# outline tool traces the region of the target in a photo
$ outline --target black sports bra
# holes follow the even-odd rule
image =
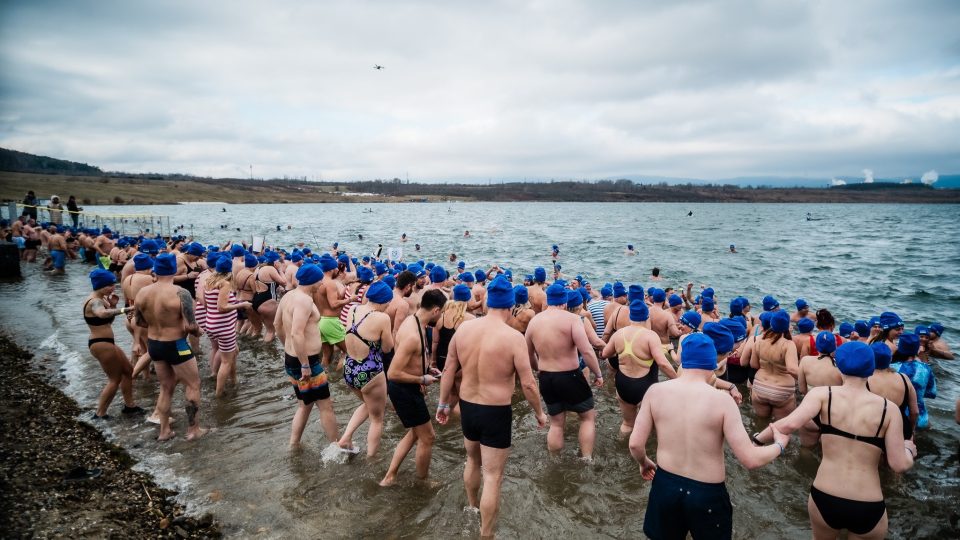
[[[84,319],[87,324],[91,326],[103,326],[112,324],[114,322],[115,316],[113,316],[106,318],[102,318],[94,316],[92,317],[86,315],[86,308],[90,300],[87,300],[83,307],[83,313]]]
[[[830,419],[832,403],[832,387],[828,387],[828,398],[827,423],[823,423],[820,419],[819,415],[813,418],[813,422],[818,426],[822,435],[835,435],[877,446],[882,452],[885,448],[884,438],[879,436],[884,422],[887,408],[887,400],[883,397],[884,405],[881,418],[875,436],[872,437],[853,434],[835,427],[830,424]]]

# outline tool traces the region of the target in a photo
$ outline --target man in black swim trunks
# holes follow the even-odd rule
[[[579,433],[580,453],[585,460],[591,459],[595,440],[595,416],[593,394],[579,364],[578,351],[595,378],[594,382],[597,387],[602,387],[603,381],[597,358],[580,317],[566,310],[567,291],[561,284],[555,283],[546,289],[548,308],[532,318],[525,335],[532,367],[539,370],[539,386],[550,416],[550,428],[547,441],[548,449],[552,452],[559,452],[563,447],[563,441],[566,413],[573,412],[577,414],[581,423]]]
[[[426,344],[426,327],[438,321],[447,298],[439,288],[423,292],[418,309],[402,323],[395,338],[395,354],[387,373],[389,397],[407,433],[398,444],[386,474],[380,483],[384,487],[394,485],[400,464],[416,443],[416,476],[424,480],[428,475],[435,435],[424,398],[424,387],[438,381],[439,372],[428,368]]]
[[[517,378],[541,428],[549,421],[542,409],[537,384],[532,372],[524,336],[507,324],[514,302],[514,291],[504,276],[497,276],[487,288],[487,316],[463,322],[450,342],[446,364],[441,382],[440,399],[436,415],[438,422],[446,425],[452,403],[448,403],[458,371],[463,375],[459,387],[461,420],[467,457],[464,476],[469,506],[480,509],[481,519],[480,537],[493,537],[499,509],[500,490],[505,464],[511,445],[512,410],[511,401]],[[483,470],[483,493],[480,499],[481,466]]]
[[[160,385],[157,408],[160,418],[160,432],[158,440],[163,441],[173,438],[175,434],[170,427],[170,411],[173,394],[178,383],[184,383],[186,402],[185,408],[188,423],[187,440],[193,440],[206,434],[208,430],[199,426],[200,381],[197,363],[187,339],[187,334],[200,335],[200,329],[195,318],[193,300],[187,291],[175,285],[173,279],[177,269],[176,255],[169,253],[157,255],[153,266],[157,281],[140,289],[136,296],[134,323],[146,328],[148,352],[154,363]]]
[[[630,453],[640,465],[643,479],[653,480],[644,521],[644,533],[651,538],[686,538],[689,532],[695,538],[732,538],[732,509],[725,485],[724,441],[728,444],[736,457],[746,468],[753,469],[768,464],[781,454],[789,439],[787,435],[773,430],[775,443],[765,446],[753,446],[744,426],[737,404],[724,393],[716,391],[709,383],[717,366],[717,352],[711,337],[695,332],[684,339],[681,354],[682,373],[675,379],[652,385],[642,402],[629,442]],[[658,463],[654,463],[646,454],[646,442],[655,428],[656,433]]]

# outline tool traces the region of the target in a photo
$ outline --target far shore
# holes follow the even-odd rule
[[[734,186],[637,184],[625,181],[588,183],[571,182],[488,184],[410,184],[397,180],[382,182],[322,183],[282,180],[206,179],[148,179],[137,177],[100,176],[77,176],[7,172],[0,172],[0,201],[22,201],[26,192],[31,189],[43,200],[57,193],[65,204],[67,196],[74,195],[80,205],[135,205],[188,204],[192,205],[320,203],[360,203],[364,204],[418,202],[671,202],[696,203],[865,203],[960,204],[960,189],[934,189],[924,185],[863,184],[831,188],[741,188]]]

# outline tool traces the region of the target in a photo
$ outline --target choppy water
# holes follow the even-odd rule
[[[596,284],[616,278],[647,285],[650,267],[661,266],[668,286],[691,282],[713,285],[722,303],[741,293],[757,304],[764,294],[775,294],[784,305],[802,295],[815,307],[829,307],[839,321],[865,318],[885,310],[897,311],[910,326],[939,319],[954,350],[960,349],[959,206],[908,205],[456,203],[380,205],[259,205],[201,206],[100,207],[97,212],[166,214],[206,244],[266,234],[268,244],[289,246],[299,239],[314,247],[336,241],[356,254],[398,245],[401,232],[408,233],[407,257],[445,260],[454,251],[473,269],[496,262],[522,275],[537,265],[549,266],[550,244],[559,243],[564,273],[581,273]],[[403,429],[389,411],[380,455],[371,461],[359,456],[343,462],[325,455],[322,432],[315,423],[308,427],[303,452],[288,452],[289,427],[295,408],[276,347],[243,342],[239,363],[240,386],[234,396],[213,400],[213,380],[203,380],[202,422],[219,430],[199,442],[155,443],[155,426],[121,418],[107,425],[109,433],[141,459],[141,465],[182,490],[182,498],[197,510],[214,512],[230,536],[417,537],[477,536],[479,518],[463,510],[466,500],[462,485],[463,447],[458,425],[439,426],[429,484],[414,482],[410,455],[396,488],[377,487]],[[576,432],[569,430],[564,456],[553,460],[546,455],[546,431],[537,429],[521,396],[515,399],[514,444],[504,482],[499,530],[501,537],[640,537],[648,490],[618,433],[619,413],[612,385],[599,392],[597,447],[592,465],[576,459]],[[59,374],[53,380],[85,407],[93,408],[105,378],[86,348],[87,333],[79,306],[88,289],[85,265],[70,264],[67,277],[49,277],[27,266],[23,282],[0,284],[0,324]],[[954,363],[935,364],[940,398],[927,401],[933,427],[917,437],[921,458],[907,475],[882,474],[893,538],[957,537],[960,533],[959,427],[952,420],[960,382]],[[727,484],[734,507],[736,538],[793,538],[810,536],[805,501],[820,458],[795,446],[770,466],[748,473],[728,454]],[[341,429],[359,402],[336,378],[331,390]],[[156,395],[155,383],[136,382],[134,392],[143,406],[152,408]],[[741,408],[748,431],[759,429],[746,402]],[[114,328],[120,345],[129,351],[130,338],[119,323]],[[637,246],[639,257],[622,255],[627,243]],[[182,390],[178,390],[173,411],[182,411]],[[411,253],[416,242],[424,247],[418,257]],[[738,254],[726,253],[730,243],[737,244]],[[823,220],[805,221],[807,211]],[[354,438],[364,442],[365,427]],[[428,399],[434,409],[436,391]]]

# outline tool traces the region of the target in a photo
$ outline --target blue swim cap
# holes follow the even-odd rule
[[[269,251],[264,254],[264,259],[267,264],[273,264],[281,259],[281,255],[274,251]]]
[[[474,275],[469,272],[464,272],[459,275],[459,279],[464,282],[467,283],[471,283],[475,282]]]
[[[360,283],[367,284],[371,283],[374,279],[374,275],[372,270],[366,267],[361,266],[357,268],[356,274],[357,278]]]
[[[743,306],[741,298],[738,297],[731,300],[729,305],[729,309],[730,315],[742,315],[743,311]]]
[[[817,351],[821,354],[828,354],[834,352],[837,348],[835,335],[828,331],[822,331],[815,337],[815,343]]]
[[[461,261],[458,262],[457,267],[458,269],[462,271],[464,268],[465,270],[465,262],[461,260]]]
[[[388,304],[393,298],[393,294],[392,287],[383,281],[378,281],[371,284],[367,289],[365,293],[365,297],[369,302],[379,304]]]
[[[773,312],[762,312],[758,317],[761,323],[762,330],[766,330],[770,329],[770,319],[772,318]]]
[[[722,319],[719,323],[730,332],[733,337],[735,343],[738,343],[746,339],[747,333],[746,323],[742,320],[741,316],[736,318],[730,318]]]
[[[735,341],[734,336],[723,324],[717,323],[709,322],[703,325],[702,333],[710,338],[713,342],[717,354],[727,354],[733,350]]]
[[[651,295],[653,302],[659,303],[663,303],[666,299],[666,292],[662,289],[658,288],[654,288],[654,289]]]
[[[432,268],[430,272],[430,281],[435,284],[444,282],[447,278],[447,274],[445,270],[442,266],[437,265]]]
[[[561,284],[555,283],[546,288],[547,302],[548,306],[558,306],[565,305],[567,301],[567,295],[566,290]]]
[[[703,297],[701,305],[701,311],[704,313],[712,313],[715,309],[715,305],[714,301],[712,297]]]
[[[546,270],[542,267],[538,267],[534,269],[534,281],[538,283],[544,283],[546,279]]]
[[[528,290],[525,286],[521,285],[514,286],[515,301],[515,305],[521,305],[526,304],[529,300]]]
[[[641,322],[646,321],[649,317],[649,309],[643,299],[636,299],[631,301],[629,307],[629,320],[635,322]]]
[[[675,307],[679,306],[683,304],[683,300],[680,296],[672,293],[668,299],[668,303],[670,307]]]
[[[789,331],[790,315],[783,311],[778,311],[773,314],[770,319],[770,324],[771,330],[777,333],[785,334]]]
[[[645,294],[641,284],[634,284],[629,286],[627,295],[629,304],[636,300],[643,300]]]
[[[902,355],[909,356],[915,356],[918,354],[920,347],[920,343],[919,336],[915,334],[905,333],[899,337],[897,348],[897,352]]]
[[[929,328],[923,325],[919,325],[915,327],[914,333],[919,336],[925,336],[923,335],[929,336]]]
[[[230,257],[223,256],[219,257],[214,266],[215,271],[219,273],[226,274],[232,272],[232,260]]]
[[[567,290],[567,307],[568,309],[577,307],[582,305],[583,301],[581,296],[579,292],[575,290]]]
[[[613,285],[612,290],[614,299],[615,298],[627,296],[627,292],[625,287],[623,283],[617,280]]]
[[[316,283],[323,279],[324,272],[320,266],[310,263],[306,263],[296,272],[296,277],[299,284],[304,286],[308,286]]]
[[[428,271],[431,271],[436,265],[435,263],[431,262],[430,262],[426,264],[424,268]]]
[[[141,271],[153,268],[153,260],[150,256],[145,253],[138,253],[133,257],[134,267],[135,271]]]
[[[591,301],[592,298],[589,292],[585,287],[581,287],[575,290],[580,294],[583,302],[587,302]]]
[[[905,326],[902,320],[895,312],[885,312],[880,315],[880,324],[882,330],[886,330]]]
[[[876,317],[871,317],[868,322],[868,324],[871,328],[875,326],[879,327],[881,325],[879,316],[874,316]]]
[[[711,287],[707,287],[709,288],[705,288],[701,293],[701,296],[706,297],[713,299],[715,295],[714,289]]]
[[[363,263],[369,263],[371,260],[370,256],[366,256],[366,255],[361,258]]]
[[[768,295],[763,298],[763,311],[772,311],[780,306],[779,301],[772,296]]]
[[[93,290],[98,290],[107,287],[113,287],[116,283],[116,278],[113,272],[99,268],[97,268],[90,272],[89,277]]]
[[[198,243],[194,242],[189,245],[186,250],[185,253],[189,255],[199,257],[203,255],[204,249],[202,245]]]
[[[295,263],[299,262],[303,260],[303,255],[300,253],[295,253],[290,258],[291,262]]]
[[[348,268],[350,265],[350,257],[346,254],[342,254],[337,257],[337,261],[339,264],[343,264],[347,266]]]
[[[934,322],[928,325],[929,334],[936,333],[938,337],[943,335],[944,327],[940,322]]]
[[[380,281],[387,284],[393,290],[396,286],[396,279],[393,275],[388,275],[383,277]]]
[[[798,298],[795,303],[797,310],[807,309],[809,308],[809,304],[806,300],[802,298]]]
[[[237,258],[238,257],[243,257],[246,252],[242,245],[238,244],[233,244],[230,251],[231,257]]]
[[[606,284],[608,285],[605,285],[601,288],[600,293],[602,298],[609,298],[613,296],[613,289],[612,285]]]
[[[478,283],[483,283],[486,279],[486,273],[482,270],[479,269],[475,271],[474,275]]]
[[[465,302],[470,300],[472,296],[471,289],[465,285],[460,284],[453,287],[453,300],[456,301]]]
[[[248,253],[244,255],[244,266],[247,268],[255,268],[258,264],[258,258],[253,255]]]
[[[380,276],[388,273],[388,269],[386,265],[382,262],[378,262],[374,264],[374,271],[377,276]]]
[[[854,326],[848,322],[844,322],[839,325],[838,333],[841,337],[845,338],[849,338],[854,330]]]
[[[172,276],[176,274],[177,268],[177,263],[176,256],[171,253],[165,253],[157,256],[154,265],[154,273],[158,276]]]
[[[813,320],[803,317],[797,323],[797,328],[800,333],[806,333],[810,332],[815,329],[815,324]]]
[[[702,323],[702,319],[699,313],[692,311],[687,311],[681,316],[680,321],[681,323],[695,331],[697,331]]]
[[[889,347],[884,342],[876,342],[871,345],[871,348],[874,354],[875,366],[876,370],[889,368],[892,361],[892,353]]]
[[[492,309],[507,309],[512,308],[515,304],[515,297],[512,285],[504,276],[498,274],[490,283],[487,287],[487,291],[486,306]]]
[[[319,268],[325,273],[337,269],[338,265],[336,260],[329,254],[325,253],[319,259]]]
[[[857,320],[854,324],[854,328],[860,337],[867,337],[870,331],[870,327],[866,321],[862,320]]]
[[[835,360],[837,366],[841,373],[845,375],[863,378],[867,378],[874,372],[875,366],[875,354],[872,348],[863,342],[847,342],[836,349]]]
[[[701,333],[694,333],[685,338],[682,342],[681,347],[681,364],[684,369],[702,369],[711,371],[717,369],[717,351],[713,340],[709,337]]]
[[[628,250],[633,250],[634,248],[635,247],[631,244],[628,244],[627,247]]]

